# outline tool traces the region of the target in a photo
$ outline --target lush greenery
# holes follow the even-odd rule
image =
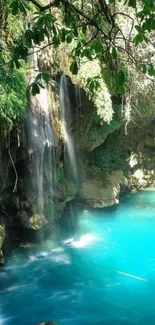
[[[15,68],[12,58],[10,48],[12,48],[21,36],[24,31],[23,16],[18,17],[18,27],[16,18],[11,13],[9,7],[9,1],[5,3],[5,7],[1,8],[1,15],[0,20],[1,24],[0,33],[1,38],[0,39],[0,121],[1,131],[11,129],[15,121],[19,121],[23,118],[26,106],[26,87],[27,89],[26,80],[26,65],[23,61],[20,68],[18,64]],[[6,63],[9,62],[9,64]]]
[[[153,32],[155,28],[154,14],[155,8],[154,0],[131,0],[121,1],[111,0],[107,1],[103,0],[95,1],[97,0],[73,0],[54,0],[47,4],[43,1],[35,0],[7,0],[6,3],[9,3],[9,10],[16,16],[20,15],[27,16],[28,11],[33,11],[34,20],[30,22],[28,27],[16,44],[14,41],[10,49],[12,52],[12,62],[18,67],[20,64],[20,59],[26,59],[33,42],[40,46],[45,39],[48,39],[46,46],[54,45],[55,47],[59,46],[62,42],[73,43],[71,54],[72,61],[70,67],[73,74],[77,74],[81,58],[91,60],[98,59],[103,69],[106,66],[115,82],[113,84],[116,92],[122,94],[126,93],[127,85],[127,71],[125,61],[131,62],[137,66],[137,68],[151,76],[155,75],[154,66],[150,58],[146,63],[144,59],[139,60],[134,57],[133,49],[144,43],[153,43]],[[88,86],[92,92],[101,85],[96,77],[88,81]],[[41,77],[47,81],[47,74],[40,76],[32,86],[34,92],[38,92],[41,85],[40,81]],[[126,19],[128,22],[128,32],[124,31],[124,26]],[[57,11],[52,10],[56,7]]]
[[[1,95],[0,104],[0,123],[1,127],[7,128],[11,129],[15,120],[17,121],[17,120],[21,119],[24,115],[25,110],[26,106],[26,86],[25,71],[24,69],[16,70],[18,69],[14,69],[13,73],[8,71],[7,75],[5,70],[1,69],[0,72],[0,97]]]
[[[91,172],[91,173],[95,174],[95,172],[100,175],[100,174],[104,172],[104,174],[110,172],[114,170],[120,169],[124,171],[125,173],[127,172],[129,167],[128,162],[129,164],[129,158],[130,154],[129,150],[125,150],[123,144],[122,146],[119,137],[119,135],[117,135],[117,131],[107,137],[109,138],[103,144],[92,152],[89,155],[88,163],[88,167]]]
[[[126,107],[124,117],[128,122],[131,114],[131,106],[130,102],[135,105],[135,93],[145,93],[150,91],[150,82],[154,81],[155,72],[154,65],[155,61],[154,54],[154,39],[155,21],[154,19],[155,7],[154,1],[149,0],[53,0],[48,3],[44,0],[8,0],[4,1],[0,1],[0,6],[1,14],[0,19],[1,27],[0,32],[1,36],[0,51],[0,73],[7,76],[7,84],[12,70],[21,68],[23,64],[34,51],[38,54],[48,48],[59,48],[63,43],[67,50],[67,54],[69,58],[70,72],[74,75],[80,74],[82,85],[93,100],[101,120],[110,123],[113,117],[114,112],[112,107],[111,94],[124,96],[126,100],[125,103]],[[3,103],[1,103],[1,111],[6,115],[6,119],[16,116],[20,105],[22,113],[23,110],[17,95],[16,105],[14,105],[11,93],[9,98],[5,102],[8,92],[4,83],[3,90]],[[51,79],[50,70],[45,68],[38,73],[31,85],[32,95],[39,93],[41,87]],[[149,84],[144,83],[143,74],[145,74]],[[13,72],[13,79],[18,73],[17,72]],[[12,91],[18,93],[11,85]],[[13,103],[11,108],[8,101]],[[18,19],[18,26],[15,25]],[[22,90],[18,82],[18,87]],[[97,67],[92,70],[91,67]],[[148,96],[152,97],[152,93]]]

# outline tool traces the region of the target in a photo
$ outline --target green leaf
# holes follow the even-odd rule
[[[38,73],[36,77],[35,78],[36,81],[40,81],[42,78],[42,73]]]
[[[102,44],[98,41],[97,40],[92,42],[90,48],[92,49],[90,50],[95,50],[96,55],[97,54],[101,54],[103,50]]]
[[[35,96],[35,95],[40,93],[40,90],[38,85],[35,81],[31,86],[31,91],[33,96]]]
[[[77,37],[78,37],[78,31],[76,27],[74,25],[73,32],[74,36]]]
[[[121,68],[118,72],[118,80],[119,84],[123,85],[127,80],[127,71],[126,70],[122,68],[122,70]]]
[[[155,72],[154,67],[152,63],[151,62],[148,66],[148,73],[150,76],[154,76],[155,74]]]
[[[64,42],[67,34],[68,34],[68,31],[63,28],[60,30],[60,36],[61,42]]]
[[[88,58],[90,60],[92,60],[92,54],[90,49],[86,48],[86,50],[85,48],[81,54],[82,57],[84,57],[84,56]]]
[[[73,34],[69,34],[66,36],[66,40],[67,44],[70,44],[71,43],[73,38],[72,35]]]
[[[25,16],[27,13],[27,11],[23,2],[20,1],[19,4],[19,8],[20,12],[24,14]]]
[[[70,66],[70,71],[73,73],[71,74],[77,75],[78,71],[78,66],[76,61],[73,61],[71,65]]]
[[[128,3],[129,7],[131,7],[135,9],[136,7],[136,0],[129,0]]]
[[[135,45],[136,46],[137,46],[144,41],[144,36],[142,34],[138,34],[134,37],[133,41]]]
[[[118,58],[117,57],[117,51],[115,47],[113,47],[112,50],[111,54],[114,59]]]
[[[82,24],[82,32],[85,36],[86,35],[87,27],[87,25],[86,24]]]
[[[14,60],[15,65],[18,70],[21,66],[22,66],[20,62],[18,60]]]
[[[141,33],[141,26],[137,25],[135,25],[135,29],[140,33]]]
[[[146,64],[143,64],[142,67],[142,72],[145,73],[147,72],[147,68]]]
[[[47,72],[42,72],[42,77],[43,79],[47,84],[50,80],[50,74]]]
[[[25,33],[25,36],[26,40],[30,41],[34,38],[34,34],[32,30],[31,29],[27,29]]]
[[[10,6],[10,7],[12,11],[12,15],[15,15],[13,16],[17,15],[19,9],[18,4],[18,0],[17,2],[16,0],[12,2]]]

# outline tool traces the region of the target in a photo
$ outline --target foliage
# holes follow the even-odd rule
[[[0,117],[1,125],[5,126],[8,128],[12,128],[14,121],[23,118],[26,106],[26,84],[25,73],[24,69],[18,69],[20,70],[14,69],[14,71],[12,72],[8,72],[7,75],[5,70],[0,69],[0,97],[1,95],[0,104]]]
[[[4,8],[1,8],[1,21],[0,36],[1,34],[0,43],[0,119],[1,129],[6,130],[11,129],[15,121],[15,120],[19,122],[23,117],[26,106],[26,65],[24,61],[19,62],[15,60],[12,60],[12,53],[9,49],[14,47],[19,38],[23,34],[24,30],[24,25],[23,18],[19,14],[17,26],[17,17],[15,17],[10,13],[9,6],[11,4],[11,0],[5,2]],[[5,63],[8,62],[8,64]]]
[[[79,76],[82,85],[88,95],[93,102],[97,110],[97,113],[100,117],[101,124],[104,121],[108,123],[112,120],[114,112],[113,109],[111,97],[109,90],[102,76],[100,65],[98,59],[97,59],[93,61],[93,66],[91,61],[85,62],[81,61],[79,72],[78,76]]]
[[[22,60],[27,61],[27,57],[34,51],[31,50],[38,47],[37,51],[40,51],[47,47],[53,46],[57,48],[63,43],[69,48],[70,64],[70,70],[73,75],[81,74],[81,65],[87,65],[94,66],[96,61],[99,68],[95,75],[90,73],[87,77],[82,77],[84,87],[94,102],[101,119],[109,123],[113,116],[110,94],[125,96],[127,95],[131,85],[131,76],[134,69],[134,75],[138,70],[138,75],[145,74],[153,80],[155,76],[154,61],[154,50],[152,55],[148,54],[148,47],[154,48],[154,43],[153,39],[154,35],[155,25],[154,17],[155,7],[154,1],[150,0],[89,0],[53,0],[48,4],[43,0],[6,0],[3,8],[11,18],[14,16],[16,20],[22,17],[22,23],[27,25],[26,31],[20,27],[21,32],[15,36],[10,33],[9,45],[7,49],[10,55],[3,62],[4,66],[9,65],[16,68],[21,68]],[[33,95],[37,94],[43,86],[43,79],[47,84],[50,79],[50,73],[42,71],[39,74],[31,85]],[[104,80],[104,73],[106,69],[108,72],[109,86]],[[127,105],[127,113],[124,118],[129,119],[130,111],[130,105]],[[6,50],[4,44],[2,44],[2,51]],[[143,48],[145,48],[145,56],[144,54]]]
[[[115,80],[116,92],[122,94],[126,92],[127,73],[121,65],[121,60],[122,52],[127,54],[128,60],[132,62],[135,60],[127,46],[129,44],[134,47],[138,47],[141,44],[151,42],[152,32],[155,28],[154,17],[155,6],[153,0],[128,0],[124,1],[108,0],[110,1],[100,0],[97,2],[93,0],[80,0],[76,1],[66,0],[53,0],[47,5],[42,4],[37,0],[12,0],[14,1],[7,0],[6,3],[9,3],[9,9],[14,16],[19,15],[27,16],[28,11],[34,11],[34,16],[33,20],[29,25],[18,44],[13,44],[13,53],[12,60],[16,63],[21,59],[26,59],[33,42],[40,46],[46,37],[48,40],[48,45],[54,44],[56,48],[60,43],[65,42],[69,44],[73,42],[74,44],[71,55],[72,59],[70,69],[73,74],[78,74],[80,60],[84,58],[91,61],[98,58],[101,65],[106,65],[113,75],[115,70]],[[145,73],[154,76],[155,72],[153,62],[133,62]],[[131,29],[129,35],[124,35],[122,25],[118,23],[122,18],[130,19],[131,25]],[[97,87],[97,82],[87,82],[92,91],[94,87]],[[60,9],[59,19],[56,11],[51,10],[56,7]],[[120,3],[122,6],[122,12],[119,11]],[[134,26],[134,34],[132,32]]]
[[[106,143],[95,149],[96,150],[91,153],[91,156],[89,161],[90,167],[89,165],[90,170],[92,167],[93,171],[98,168],[103,172],[107,171],[108,172],[114,170],[121,169],[125,171],[126,171],[127,167],[127,161],[129,157],[129,155],[128,151],[124,151],[121,146],[117,146],[119,145],[114,140],[113,143],[111,141],[110,146]]]

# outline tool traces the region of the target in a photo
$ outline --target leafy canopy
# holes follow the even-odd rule
[[[154,47],[153,39],[155,27],[155,2],[152,0],[72,0],[52,0],[48,3],[42,0],[6,0],[7,6],[7,10],[15,17],[23,16],[27,22],[27,28],[18,39],[13,39],[9,47],[10,57],[8,64],[13,67],[21,68],[21,60],[27,60],[28,55],[32,52],[33,45],[39,46],[39,52],[43,48],[53,45],[56,49],[62,43],[71,44],[70,58],[71,57],[70,71],[76,75],[78,72],[81,60],[85,59],[91,61],[98,59],[102,69],[107,68],[111,77],[113,91],[117,94],[124,95],[127,89],[128,75],[126,67],[128,63],[135,65],[138,70],[152,77],[155,77],[155,72],[154,65],[151,58],[145,60],[141,57],[135,58],[135,51],[149,43]],[[40,71],[38,76],[31,86],[33,95],[39,93],[40,87],[43,87],[41,80],[48,82],[50,77],[47,71]],[[88,80],[87,85],[90,91],[93,92],[99,87],[99,82],[96,75],[95,79]],[[125,31],[125,21],[128,21],[128,27]],[[7,61],[2,63],[7,64]],[[31,19],[27,19],[31,16]]]

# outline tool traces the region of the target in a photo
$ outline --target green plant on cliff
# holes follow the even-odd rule
[[[24,69],[18,69],[20,70],[15,69],[11,72],[6,72],[6,70],[2,69],[0,69],[0,121],[1,127],[7,128],[11,129],[15,120],[19,120],[19,119],[23,118],[26,106],[26,82],[25,73]]]
[[[88,166],[89,170],[93,172],[96,168],[100,169],[100,174],[102,174],[106,172],[110,172],[114,170],[120,169],[124,171],[126,173],[128,170],[129,166],[129,162],[130,152],[128,149],[124,149],[123,142],[123,138],[121,142],[119,132],[115,131],[109,135],[104,143],[97,148],[92,152],[89,153]]]

